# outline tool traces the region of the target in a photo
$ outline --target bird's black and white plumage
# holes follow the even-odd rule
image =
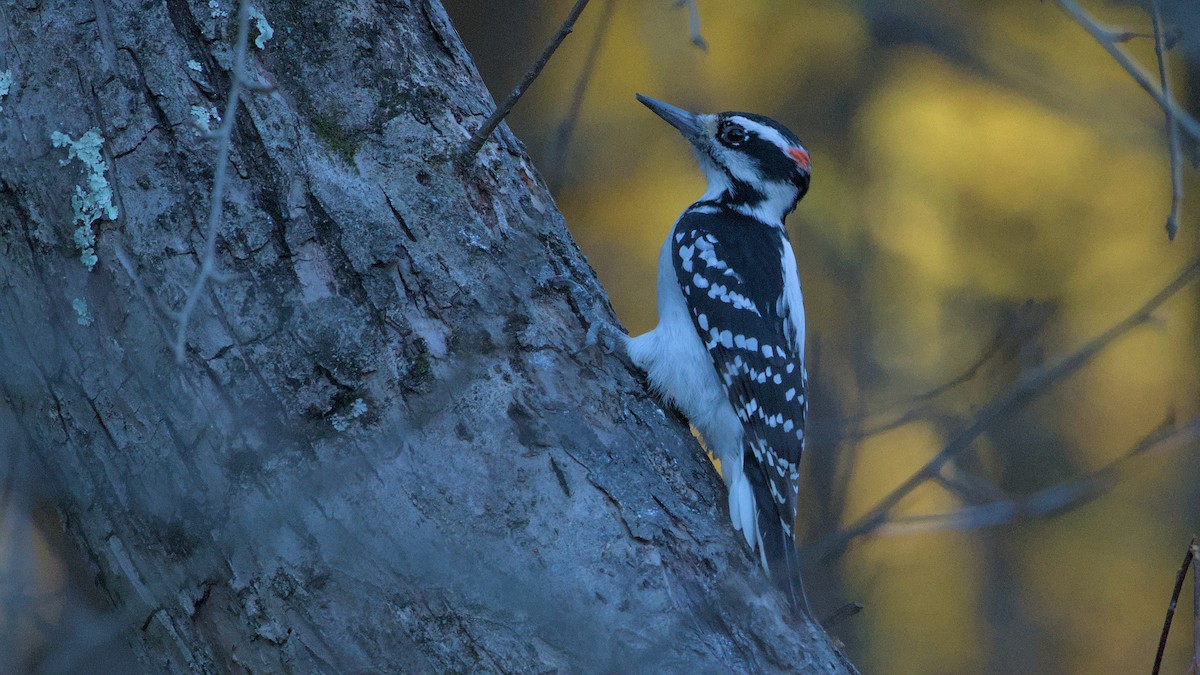
[[[795,135],[773,120],[749,113],[694,114],[641,95],[639,100],[688,138],[708,179],[708,190],[678,218],[660,252],[658,283],[659,324],[651,332],[626,340],[632,360],[647,372],[651,383],[686,415],[721,462],[723,476],[728,487],[730,518],[776,582],[789,589],[795,576],[793,530],[807,409],[807,384],[804,364],[805,320],[795,259],[783,222],[809,188],[810,173],[809,155]]]

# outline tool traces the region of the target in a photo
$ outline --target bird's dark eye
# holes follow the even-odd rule
[[[732,146],[737,146],[745,142],[749,137],[748,133],[740,127],[731,124],[725,127],[721,133],[721,140],[726,144]]]

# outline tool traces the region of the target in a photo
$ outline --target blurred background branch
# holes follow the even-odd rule
[[[601,51],[605,35],[607,34],[613,15],[615,0],[604,0],[599,19],[581,71],[570,100],[567,112],[558,127],[553,146],[549,153],[551,163],[548,168],[552,190],[558,190],[565,175],[565,169],[570,140],[582,108],[585,95]]]
[[[1023,520],[1053,515],[1080,506],[1096,496],[1111,488],[1119,473],[1129,461],[1144,454],[1161,453],[1183,449],[1195,449],[1200,438],[1200,416],[1181,424],[1167,422],[1149,434],[1136,445],[1102,468],[1026,495],[1006,497],[985,503],[972,505],[946,513],[890,517],[875,530],[879,535],[902,535],[923,534],[951,530],[965,530],[1013,524]],[[967,486],[942,479],[940,473],[936,479],[963,500],[970,503],[981,490],[979,485]],[[994,485],[985,484],[991,493],[1000,491]]]
[[[1015,352],[1022,343],[1033,340],[1047,321],[1035,303],[1027,302],[997,329],[993,337],[975,360],[947,381],[878,412],[856,414],[829,421],[817,420],[818,432],[809,436],[810,440],[817,443],[828,442],[835,436],[841,441],[856,441],[887,432],[933,414],[938,410],[936,404],[939,399],[981,376],[989,363],[1006,358],[1006,353]],[[831,429],[822,435],[821,427]]]
[[[967,427],[953,437],[951,441],[918,470],[882,499],[865,514],[843,529],[814,544],[805,551],[806,557],[818,559],[840,554],[851,540],[871,534],[888,524],[891,512],[900,502],[922,484],[936,476],[946,464],[970,449],[975,440],[986,431],[1019,412],[1063,379],[1079,370],[1113,342],[1135,328],[1149,321],[1157,309],[1200,276],[1200,259],[1195,259],[1156,295],[1132,313],[1070,355],[1051,365],[1022,377],[1013,389],[984,406]],[[1003,511],[1003,505],[995,508]]]
[[[696,0],[676,0],[676,7],[686,7],[688,15],[690,36],[692,44],[701,50],[707,52],[708,48],[708,44],[702,35],[699,10]]]

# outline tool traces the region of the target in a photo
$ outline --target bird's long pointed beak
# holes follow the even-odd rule
[[[700,138],[703,130],[700,121],[700,116],[677,107],[640,94],[635,95],[639,101],[664,120],[681,132],[688,140],[693,142]]]

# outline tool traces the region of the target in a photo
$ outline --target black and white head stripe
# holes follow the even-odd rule
[[[785,276],[779,261],[788,242],[784,231],[727,206],[713,205],[688,210],[677,224],[671,242],[675,272],[696,329],[709,354],[731,404],[745,429],[744,443],[748,461],[746,470],[759,472],[751,478],[759,511],[777,518],[787,536],[791,536],[807,410],[806,377],[797,337],[792,335],[785,301]]]
[[[801,189],[801,198],[807,189],[811,167],[808,154],[798,137],[780,124],[766,117],[745,113],[723,113],[717,116],[717,127],[716,138],[718,143],[752,161],[749,170],[738,171],[739,167],[738,156],[731,153],[722,153],[718,160],[733,172],[735,178],[754,184],[777,182],[792,184]]]
[[[705,139],[692,140],[709,181],[709,190],[701,201],[719,200],[765,222],[779,223],[797,204],[807,191],[811,180],[811,168],[808,154],[795,134],[778,123],[763,116],[740,112],[701,116],[710,131]]]
[[[760,137],[770,141],[781,150],[802,145],[800,139],[792,132],[774,120],[764,116],[750,113],[738,112],[726,112],[719,115],[722,120],[738,124],[745,130],[754,132]]]

